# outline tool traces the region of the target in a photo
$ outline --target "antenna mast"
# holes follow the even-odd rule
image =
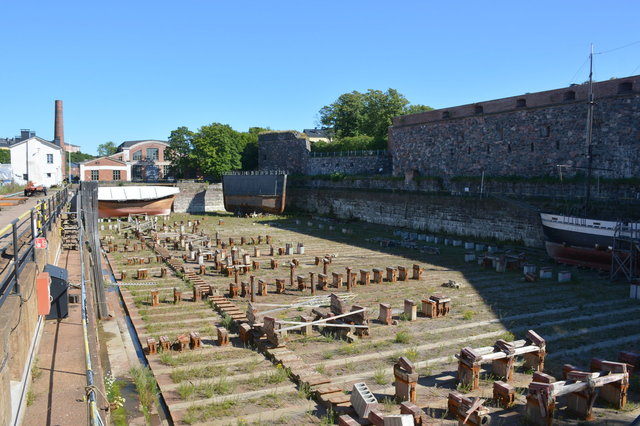
[[[592,138],[593,116],[594,103],[593,90],[593,80],[592,76],[593,70],[593,44],[591,44],[589,77],[588,90],[588,104],[587,123],[586,134],[587,150],[586,154],[587,160],[586,194],[585,201],[585,215],[588,211],[591,195],[591,190],[590,183],[592,171],[593,156],[592,153]]]

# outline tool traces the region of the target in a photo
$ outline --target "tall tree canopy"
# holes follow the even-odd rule
[[[266,129],[255,127],[250,128],[248,132],[237,132],[228,125],[219,123],[202,126],[197,132],[190,131],[187,127],[180,127],[172,131],[169,137],[169,146],[165,152],[166,158],[171,161],[172,173],[179,178],[190,178],[201,176],[218,180],[223,173],[233,170],[251,170],[257,168],[258,162],[258,134]]]
[[[172,131],[168,139],[169,145],[165,151],[164,155],[167,160],[171,161],[171,170],[174,177],[181,178],[190,178],[195,177],[198,171],[194,166],[193,148],[192,141],[195,134],[186,127],[182,126]]]
[[[193,136],[193,155],[199,165],[199,169],[205,176],[220,180],[222,173],[241,168],[241,142],[239,134],[228,125],[217,123],[213,124],[201,127],[197,133]]]
[[[392,117],[406,114],[430,110],[433,108],[422,105],[409,105],[409,101],[396,90],[390,88],[386,92],[370,89],[365,93],[355,91],[340,95],[336,101],[330,105],[322,107],[319,113],[321,125],[325,128],[331,128],[338,139],[357,136],[369,136],[378,141],[387,139],[387,129],[392,123]]]
[[[116,153],[117,152],[117,148],[113,141],[108,141],[106,142],[98,145],[97,152],[97,153],[99,157],[112,155]]]

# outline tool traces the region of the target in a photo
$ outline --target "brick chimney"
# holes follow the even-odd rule
[[[55,100],[55,112],[54,135],[54,143],[62,148],[61,154],[62,158],[61,176],[64,179],[66,172],[66,165],[64,135],[63,109],[62,100]]]

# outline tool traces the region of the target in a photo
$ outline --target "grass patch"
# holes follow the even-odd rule
[[[27,392],[26,401],[27,406],[30,406],[35,402],[36,398],[36,393],[31,390],[30,390]]]
[[[179,394],[182,399],[190,399],[195,393],[195,385],[191,383],[182,383],[178,386],[177,391],[178,395]]]
[[[410,316],[405,313],[401,313],[400,315],[399,313],[399,320],[402,321],[408,321],[410,320]]]
[[[31,372],[32,380],[37,380],[42,374],[42,370],[37,366],[38,362],[38,358],[36,357],[35,357],[31,368]]]
[[[418,354],[419,355],[417,347],[413,347],[408,349],[405,351],[405,356],[412,362],[416,362],[418,358]]]
[[[378,367],[375,371],[373,377],[375,382],[379,385],[384,385],[390,382],[389,381],[386,371],[382,368],[383,367]]]
[[[411,341],[411,337],[407,331],[401,331],[397,333],[394,340],[394,343],[407,344]]]
[[[515,341],[515,335],[512,333],[507,331],[499,336],[498,339],[500,339],[504,340],[508,342]]]
[[[129,371],[134,381],[144,416],[148,423],[150,420],[150,415],[153,405],[156,404],[156,396],[158,392],[157,384],[152,372],[148,367],[134,367]]]
[[[475,313],[474,311],[470,310],[466,310],[463,312],[462,319],[465,320],[471,320],[473,317]]]
[[[235,414],[233,409],[237,406],[237,401],[233,400],[228,400],[223,402],[204,405],[195,405],[188,408],[183,420],[186,424],[192,424],[205,421],[212,418],[216,418],[230,416]]]
[[[339,352],[344,355],[353,355],[358,354],[363,351],[362,347],[356,344],[352,343],[348,343],[340,348]]]
[[[315,369],[319,374],[323,374],[323,376],[326,372],[325,365],[323,364],[321,364],[317,366],[316,365]]]
[[[170,373],[170,377],[175,383],[179,383],[187,380],[194,379],[201,379],[214,378],[223,375],[227,375],[227,368],[222,366],[217,368],[205,367],[197,367],[189,368],[185,369],[175,370]]]

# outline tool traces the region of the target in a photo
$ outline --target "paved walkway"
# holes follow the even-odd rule
[[[87,424],[87,405],[84,401],[86,380],[84,343],[81,319],[81,308],[79,304],[69,304],[69,316],[62,320],[46,320],[38,351],[37,366],[40,372],[39,377],[33,379],[31,391],[35,398],[27,409],[23,424],[28,425],[64,425]],[[80,284],[80,259],[78,251],[63,251],[57,265],[68,270],[69,282],[73,284]],[[79,289],[69,288],[69,294],[81,294]],[[103,399],[98,397],[99,407],[104,405]],[[96,377],[101,379],[102,375],[96,372]],[[95,370],[96,361],[92,358]]]

